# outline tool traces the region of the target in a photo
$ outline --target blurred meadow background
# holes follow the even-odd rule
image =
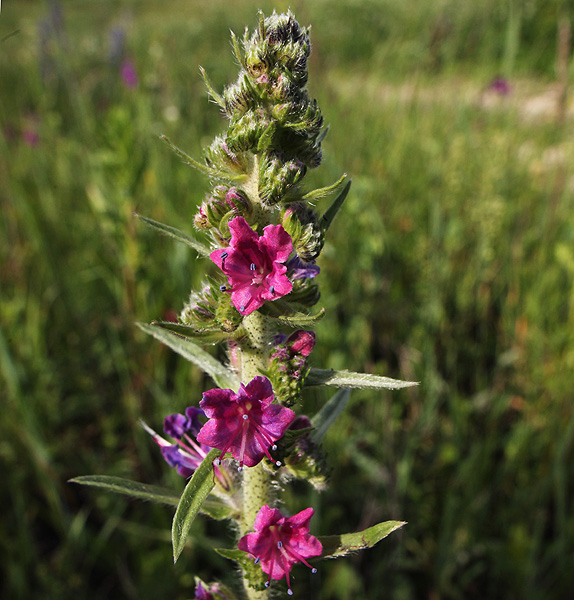
[[[348,410],[331,429],[324,444],[332,470],[330,490],[319,496],[301,483],[287,497],[290,511],[315,505],[314,532],[321,535],[358,530],[385,519],[408,520],[408,525],[372,550],[347,559],[320,563],[317,576],[295,568],[293,584],[296,597],[325,600],[570,599],[574,589],[574,120],[567,85],[573,74],[569,24],[574,23],[573,2],[554,0],[300,0],[284,1],[172,0],[4,0],[0,17],[0,242],[0,597],[14,599],[191,599],[194,578],[233,580],[235,567],[209,549],[230,543],[222,524],[199,518],[183,557],[173,567],[169,535],[173,510],[70,484],[69,477],[103,473],[183,489],[184,481],[169,469],[139,423],[140,417],[159,430],[165,415],[197,403],[212,381],[159,343],[140,332],[133,323],[174,315],[209,267],[186,248],[147,229],[133,218],[134,211],[191,232],[194,212],[208,190],[208,180],[181,163],[157,137],[164,133],[195,158],[225,125],[216,106],[209,103],[197,66],[204,66],[218,90],[237,77],[228,34],[256,25],[256,9],[285,11],[290,5],[301,24],[313,24],[309,87],[331,128],[324,144],[324,164],[307,178],[309,188],[330,184],[346,171],[354,178],[351,194],[331,230],[320,264],[325,318],[319,326],[313,366],[364,371],[421,382],[418,388],[384,393],[354,391]],[[306,400],[310,413],[329,397],[310,392]]]

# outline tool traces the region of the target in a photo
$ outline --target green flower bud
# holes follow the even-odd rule
[[[200,228],[204,229],[213,228],[219,229],[221,225],[222,220],[228,220],[236,216],[241,216],[248,217],[251,211],[251,205],[245,193],[235,187],[231,187],[222,185],[218,185],[213,190],[211,196],[204,201],[195,217],[195,225]]]
[[[281,154],[277,153],[268,153],[263,156],[259,165],[259,190],[260,196],[263,202],[268,205],[272,205],[277,203],[283,199],[287,194],[294,191],[298,183],[304,176],[307,169],[305,165],[297,159],[285,160]]]
[[[301,202],[297,202],[292,204],[284,210],[281,220],[283,226],[292,239],[295,250],[300,259],[306,262],[310,262],[314,260],[319,256],[324,244],[324,234],[320,226],[316,213]]]

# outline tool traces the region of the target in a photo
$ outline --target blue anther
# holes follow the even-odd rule
[[[313,573],[311,574],[315,574],[317,573],[317,569],[316,568],[312,568],[311,572]]]
[[[242,418],[245,420],[249,420],[247,419],[249,418],[247,414],[243,414]]]
[[[260,562],[260,558],[258,557],[256,558],[255,559],[254,564],[259,564]]]
[[[270,448],[274,451],[277,450],[278,446],[275,444]]]
[[[270,286],[269,290],[271,294],[274,294],[275,293],[274,286]]]
[[[221,255],[221,259],[223,260],[227,258],[228,256],[228,252],[224,251]]]
[[[293,591],[290,589],[289,588],[287,592],[289,596],[292,596],[293,595]]]
[[[251,263],[250,268],[251,271],[255,271],[256,270],[256,266],[255,263]]]
[[[240,312],[244,312],[245,311],[245,307],[246,306],[242,305],[240,307]]]
[[[221,285],[219,289],[223,292],[227,290],[227,287],[225,285]]]
[[[268,580],[265,584],[265,588],[268,588],[270,584],[270,583]]]
[[[283,547],[283,543],[280,541],[278,541],[277,544],[277,548],[279,549]]]

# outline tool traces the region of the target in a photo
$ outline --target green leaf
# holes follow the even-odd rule
[[[238,517],[238,512],[223,500],[211,494],[201,505],[200,512],[216,520],[222,520],[236,518]]]
[[[188,155],[182,150],[173,144],[166,135],[161,135],[160,139],[166,143],[174,153],[175,153],[181,158],[183,162],[195,168],[201,172],[211,177],[221,178],[222,174],[216,169],[214,169],[197,161]]]
[[[179,501],[178,495],[173,491],[162,487],[145,484],[114,476],[94,475],[88,476],[79,476],[68,481],[74,483],[101,488],[110,491],[149,501],[176,506]]]
[[[225,109],[225,103],[223,99],[215,90],[208,77],[204,68],[200,66],[200,71],[203,78],[209,94],[213,101],[217,104],[222,108]]]
[[[311,435],[314,441],[318,442],[322,439],[329,428],[341,413],[345,407],[350,397],[350,390],[345,388],[338,391],[332,397],[311,420],[314,430]]]
[[[327,231],[341,207],[348,194],[351,184],[351,180],[349,180],[347,184],[340,193],[320,219],[321,229],[322,227],[323,233]]]
[[[323,536],[318,538],[323,546],[323,552],[319,558],[337,558],[359,550],[370,548],[393,532],[404,526],[407,522],[395,521],[387,521],[373,526],[361,532],[347,534],[328,536]]]
[[[135,216],[142,221],[148,226],[160,232],[165,235],[173,238],[181,242],[194,249],[200,256],[208,257],[210,253],[210,249],[204,244],[196,240],[187,234],[175,228],[158,222],[149,218],[143,216],[136,213]]]
[[[238,390],[240,383],[239,378],[231,371],[207,352],[190,340],[185,340],[155,325],[140,323],[135,323],[141,330],[151,335],[191,362],[199,367],[211,377],[220,388]]]
[[[276,125],[274,121],[271,121],[270,125],[264,131],[259,139],[257,147],[257,153],[263,152],[268,149],[272,142],[276,129]]]
[[[197,329],[193,327],[179,323],[158,321],[154,321],[151,325],[156,326],[181,336],[188,338],[199,338],[201,341],[209,343],[217,342],[222,340],[229,339],[229,334],[223,331],[219,328],[211,328]]]
[[[221,450],[214,449],[209,452],[195,472],[194,472],[181,497],[172,524],[172,540],[174,559],[174,563],[178,559],[184,547],[187,536],[190,528],[203,503],[215,485],[214,478],[214,474],[213,461],[220,456]]]
[[[231,30],[232,45],[235,56],[238,62],[243,68],[247,72],[247,66],[244,58],[241,52],[237,38],[234,32]]]
[[[311,201],[319,199],[324,197],[332,193],[338,189],[342,184],[347,177],[345,172],[338,181],[331,185],[323,188],[317,189],[307,193],[303,196],[303,200]]]
[[[316,369],[312,368],[305,381],[305,385],[309,386],[320,385],[326,385],[338,387],[358,388],[367,389],[382,389],[395,390],[418,385],[418,382],[404,381],[381,376],[364,373],[358,373],[354,372]]]

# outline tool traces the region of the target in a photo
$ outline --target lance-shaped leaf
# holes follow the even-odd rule
[[[222,108],[225,109],[225,103],[223,99],[215,90],[211,82],[208,77],[206,72],[204,68],[200,66],[199,68],[205,84],[207,88],[209,94],[213,101],[217,104]]]
[[[418,382],[404,381],[381,376],[364,373],[359,373],[346,371],[326,370],[312,368],[308,376],[305,381],[305,385],[309,386],[320,385],[327,385],[337,387],[359,388],[366,389],[382,389],[395,390],[418,385]]]
[[[142,483],[114,476],[93,475],[91,476],[80,476],[69,480],[68,482],[95,487],[141,500],[164,504],[177,507],[180,499],[175,491],[162,487]],[[219,498],[212,496],[206,499],[201,507],[200,512],[216,520],[222,520],[236,517],[236,510]]]
[[[223,331],[219,328],[205,328],[199,329],[186,325],[169,321],[155,321],[150,325],[156,326],[186,338],[195,338],[207,343],[213,343],[224,340],[229,339],[229,334]]]
[[[321,217],[320,222],[321,229],[325,232],[327,231],[341,207],[348,194],[351,184],[351,179],[348,182],[330,206]]]
[[[347,177],[347,175],[345,172],[338,181],[331,185],[326,187],[314,190],[309,192],[303,196],[303,200],[311,201],[322,198],[336,191],[343,183]]]
[[[341,413],[347,404],[350,397],[350,390],[345,388],[340,390],[336,393],[332,397],[311,420],[314,429],[311,435],[314,441],[318,442],[322,439],[329,428]]]
[[[319,312],[313,315],[308,315],[304,313],[295,313],[291,315],[282,316],[276,317],[280,322],[290,327],[296,328],[303,327],[309,327],[319,321],[324,317],[325,313],[325,309],[323,307]]]
[[[188,155],[182,150],[173,144],[166,135],[161,135],[160,137],[171,149],[174,153],[178,155],[183,162],[195,168],[201,172],[209,176],[218,178],[222,176],[221,172],[197,161]]]
[[[328,536],[323,536],[318,538],[323,546],[323,552],[319,558],[337,558],[359,550],[370,548],[393,532],[404,526],[407,522],[395,521],[386,521],[373,526],[361,532]]]
[[[175,506],[179,503],[179,498],[176,492],[159,486],[150,485],[114,476],[94,475],[88,476],[79,476],[68,481],[71,483],[77,483],[83,485],[91,486],[126,495],[139,499]]]
[[[213,461],[222,453],[218,450],[213,448],[207,455],[193,475],[187,485],[180,499],[172,524],[172,539],[174,562],[176,562],[182,552],[189,530],[203,503],[215,485]]]
[[[137,214],[134,215],[148,226],[165,235],[173,238],[180,242],[181,242],[194,249],[199,255],[208,257],[211,251],[206,245],[174,227],[163,224],[147,217]]]
[[[155,325],[140,323],[135,323],[141,330],[151,335],[191,362],[195,364],[199,367],[211,377],[219,387],[237,390],[240,384],[239,378],[231,371],[207,352],[190,340],[185,340]]]

